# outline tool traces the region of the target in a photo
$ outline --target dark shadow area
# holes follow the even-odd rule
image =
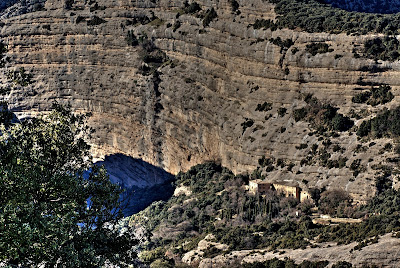
[[[172,196],[175,188],[173,184],[175,177],[161,168],[152,165],[140,159],[133,158],[122,154],[113,154],[105,157],[105,160],[97,162],[96,164],[105,166],[109,174],[111,181],[120,185],[127,191],[122,195],[124,216],[129,216],[139,212],[155,201],[163,200],[166,201]]]
[[[18,0],[3,0],[1,1],[0,2],[0,11],[1,11],[9,7],[18,2]]]
[[[371,13],[392,14],[400,12],[400,0],[318,0],[318,2],[328,4],[334,7],[342,9],[348,11],[362,12]]]
[[[0,15],[5,17],[6,18],[21,15],[32,12],[41,11],[45,10],[44,6],[46,1],[47,0],[0,0]]]

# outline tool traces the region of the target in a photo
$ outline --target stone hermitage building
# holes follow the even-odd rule
[[[258,179],[249,181],[249,192],[255,194],[257,193],[262,194],[266,194],[270,191],[276,191],[283,194],[287,197],[294,197],[300,202],[311,199],[311,197],[307,190],[300,188],[297,182],[291,181],[278,181],[272,182]]]

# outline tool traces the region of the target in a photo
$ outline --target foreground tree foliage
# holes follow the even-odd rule
[[[47,116],[24,121],[11,125],[7,128],[2,123],[0,133],[0,261],[12,266],[35,267],[42,265],[46,267],[96,267],[113,264],[123,265],[135,258],[132,248],[137,242],[127,232],[121,233],[118,227],[118,221],[123,217],[118,195],[123,191],[119,186],[111,183],[105,169],[93,164],[89,152],[90,147],[84,140],[92,131],[84,124],[85,116],[73,115],[69,109],[55,104],[51,113]]]

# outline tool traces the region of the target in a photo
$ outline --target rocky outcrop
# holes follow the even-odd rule
[[[206,258],[200,261],[199,266],[203,268],[216,267],[229,264],[233,265],[239,262],[244,263],[248,263],[261,262],[275,258],[283,260],[287,258],[294,260],[298,265],[304,261],[329,261],[328,268],[342,260],[352,264],[356,267],[361,267],[365,265],[378,265],[378,267],[397,267],[400,259],[400,255],[398,249],[399,243],[398,239],[391,234],[386,234],[379,239],[379,242],[367,246],[359,250],[353,250],[357,245],[357,241],[347,245],[337,245],[333,243],[318,244],[318,246],[310,247],[303,249],[291,250],[293,249],[278,250],[273,252],[266,250],[249,250],[235,251],[228,254],[220,255],[213,258]]]
[[[363,200],[374,194],[373,165],[381,164],[392,152],[378,153],[388,140],[376,140],[375,145],[360,151],[357,147],[360,143],[353,132],[345,132],[338,137],[329,138],[333,144],[337,144],[344,149],[333,153],[331,158],[348,157],[347,168],[327,168],[317,164],[303,166],[299,163],[307,156],[309,150],[295,148],[302,144],[321,146],[325,139],[313,134],[308,123],[295,121],[292,114],[294,109],[306,106],[301,96],[309,92],[322,101],[340,107],[340,113],[349,114],[351,110],[373,112],[383,108],[351,103],[351,98],[359,92],[353,88],[368,88],[367,83],[389,83],[396,98],[387,107],[398,104],[400,63],[382,62],[379,66],[389,70],[384,72],[370,72],[364,70],[377,65],[373,60],[354,58],[353,49],[358,49],[368,36],[349,36],[345,34],[307,33],[297,30],[254,29],[251,25],[258,19],[274,19],[273,5],[261,0],[238,1],[239,9],[235,11],[230,0],[198,0],[202,10],[192,14],[184,11],[184,1],[178,0],[110,0],[84,1],[46,0],[45,10],[10,17],[4,16],[1,37],[9,46],[9,54],[16,67],[24,67],[34,74],[36,82],[29,90],[14,90],[10,96],[13,111],[24,117],[48,110],[53,100],[71,104],[75,110],[91,112],[90,124],[97,130],[93,138],[94,154],[100,157],[120,153],[141,159],[173,173],[186,170],[195,164],[210,160],[216,161],[238,173],[252,171],[258,164],[258,158],[265,156],[283,160],[284,165],[267,174],[267,176],[308,181],[310,186],[342,187],[352,193],[356,199]],[[156,72],[144,74],[146,51],[139,45],[131,47],[126,40],[128,31],[152,41],[157,48],[166,53],[167,57]],[[334,51],[313,55],[306,51],[307,43],[324,42]],[[349,167],[355,159],[360,159],[366,171],[355,177]],[[213,7],[218,16],[205,27],[201,15]],[[291,39],[295,44],[284,49],[270,41],[279,37],[283,40]],[[272,103],[271,111],[256,111],[257,104]],[[149,17],[149,22],[140,23],[140,18]],[[286,108],[283,114],[278,113],[279,108]],[[290,171],[287,167],[291,162],[294,166]]]

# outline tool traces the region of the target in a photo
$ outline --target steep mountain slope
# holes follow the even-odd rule
[[[263,172],[269,178],[294,179],[315,186],[339,187],[349,191],[356,200],[365,200],[375,194],[375,177],[383,174],[385,180],[395,180],[395,172],[385,173],[385,168],[393,169],[396,165],[395,143],[387,138],[359,139],[356,132],[364,117],[369,118],[386,107],[395,107],[399,102],[399,62],[379,62],[354,55],[362,50],[364,41],[373,38],[373,35],[354,35],[304,32],[299,29],[275,29],[254,26],[259,22],[277,18],[273,4],[262,0],[234,1],[197,1],[198,5],[185,5],[185,1],[149,0],[134,1],[122,0],[75,1],[47,0],[43,10],[16,16],[4,16],[0,36],[9,46],[9,54],[16,67],[23,67],[33,74],[36,81],[29,90],[14,90],[10,96],[13,111],[22,116],[29,116],[48,109],[53,100],[71,104],[76,111],[92,111],[91,124],[96,130],[93,142],[96,146],[95,154],[100,157],[120,153],[138,158],[174,173],[187,170],[193,165],[209,160],[217,161],[237,173],[250,172],[260,164],[264,165]],[[352,103],[352,98],[358,94],[380,84],[390,84],[394,99],[384,104]],[[326,104],[340,108],[337,113],[352,117],[356,127],[346,131],[337,131],[318,117]],[[316,98],[315,113],[299,119],[293,115],[300,108],[310,109],[310,103],[305,102],[311,94]],[[327,131],[318,132],[318,122],[322,122]],[[263,157],[272,161],[273,167],[267,162],[258,160]],[[313,117],[319,118],[316,123],[311,121]]]
[[[397,0],[359,0],[324,0],[324,2],[332,5],[336,7],[351,11],[365,12],[372,13],[396,13],[400,11],[400,2]]]

